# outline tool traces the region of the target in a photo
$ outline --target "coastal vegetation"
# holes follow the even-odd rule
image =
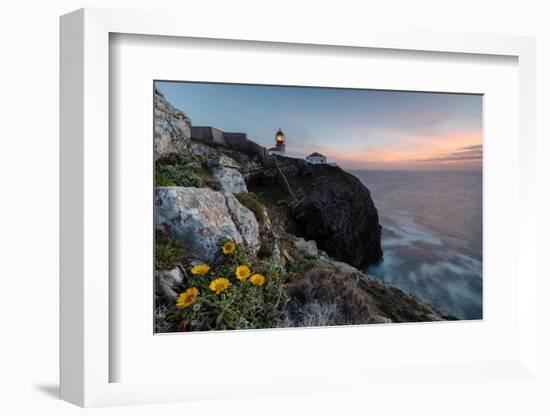
[[[213,180],[211,172],[207,165],[205,160],[198,157],[185,156],[178,154],[170,154],[158,159],[155,163],[155,187],[166,186],[197,187],[209,186],[207,187],[217,188],[217,182]]]
[[[199,330],[256,329],[278,327],[284,319],[284,308],[287,298],[283,288],[284,281],[279,268],[267,262],[255,261],[243,246],[226,240],[220,247],[221,256],[218,262],[212,265],[198,264],[188,269],[188,277],[175,303],[167,315],[167,320],[171,322],[174,330],[185,331]]]

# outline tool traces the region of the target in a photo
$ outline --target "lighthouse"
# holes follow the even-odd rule
[[[273,155],[286,156],[286,137],[282,130],[279,128],[275,135],[275,147],[268,149],[269,153]]]

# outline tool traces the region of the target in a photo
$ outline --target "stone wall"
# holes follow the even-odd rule
[[[246,141],[247,137],[246,133],[236,133],[224,132],[223,135],[226,142],[226,143],[240,141]]]
[[[246,133],[238,133],[224,132],[214,127],[198,126],[191,126],[191,138],[201,140],[211,141],[223,144],[233,149],[246,152],[250,154],[254,154],[259,156],[263,163],[265,163],[265,148],[253,141],[248,139]]]
[[[218,143],[225,144],[224,133],[220,130],[216,128],[212,127],[200,126],[191,126],[191,138],[197,139],[213,141]]]
[[[237,150],[244,151],[249,153],[264,154],[264,147],[251,140],[247,139],[246,134],[234,133],[226,133],[224,134],[226,145],[229,147]]]

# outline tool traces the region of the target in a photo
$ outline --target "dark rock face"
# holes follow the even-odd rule
[[[276,166],[285,176],[296,199],[288,197],[285,212],[279,216],[286,217],[286,231],[299,237],[315,241],[318,247],[334,258],[360,268],[376,262],[382,258],[381,239],[381,227],[379,223],[378,213],[368,189],[355,177],[336,166],[311,164],[301,159],[268,156],[266,168],[249,175],[244,174],[254,191],[262,193],[262,189],[278,187],[284,192],[287,187],[279,185],[281,181]]]
[[[382,258],[381,239],[381,227],[379,223],[378,213],[368,189],[354,176],[345,172],[340,167],[321,165],[310,165],[308,171],[304,171],[300,176],[289,177],[289,181],[297,199],[290,209],[290,215],[294,220],[296,228],[296,234],[308,240],[315,240],[320,248],[336,259],[360,268],[376,262]]]

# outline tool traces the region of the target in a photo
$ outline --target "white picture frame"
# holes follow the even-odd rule
[[[535,190],[533,186],[535,163],[535,43],[533,38],[502,35],[451,33],[403,32],[366,30],[335,33],[323,30],[301,31],[299,27],[280,31],[268,24],[245,31],[246,36],[234,32],[232,25],[207,27],[176,14],[94,9],[83,9],[61,17],[61,337],[60,341],[61,377],[61,398],[82,407],[178,401],[214,397],[209,378],[197,375],[182,381],[112,382],[111,365],[119,358],[110,347],[110,311],[114,308],[109,278],[112,265],[109,249],[110,235],[110,171],[113,167],[109,154],[110,125],[109,120],[110,79],[109,70],[110,34],[121,34],[211,39],[308,45],[436,52],[445,54],[500,55],[517,58],[519,71],[519,171],[519,205],[520,221],[517,263],[512,266],[523,271],[518,287],[516,317],[518,321],[517,350],[505,359],[463,363],[443,362],[437,365],[420,362],[413,368],[368,368],[332,368],[322,373],[328,377],[319,377],[319,373],[296,372],[266,373],[265,379],[245,381],[216,393],[217,398],[269,394],[315,392],[345,388],[348,384],[365,385],[398,376],[403,380],[429,380],[440,379],[479,382],[480,378],[471,375],[477,371],[483,373],[482,378],[517,380],[533,377],[536,372],[536,317],[535,222]],[[222,375],[217,383],[231,385],[232,377]],[[302,331],[293,331],[289,336],[298,337]]]

